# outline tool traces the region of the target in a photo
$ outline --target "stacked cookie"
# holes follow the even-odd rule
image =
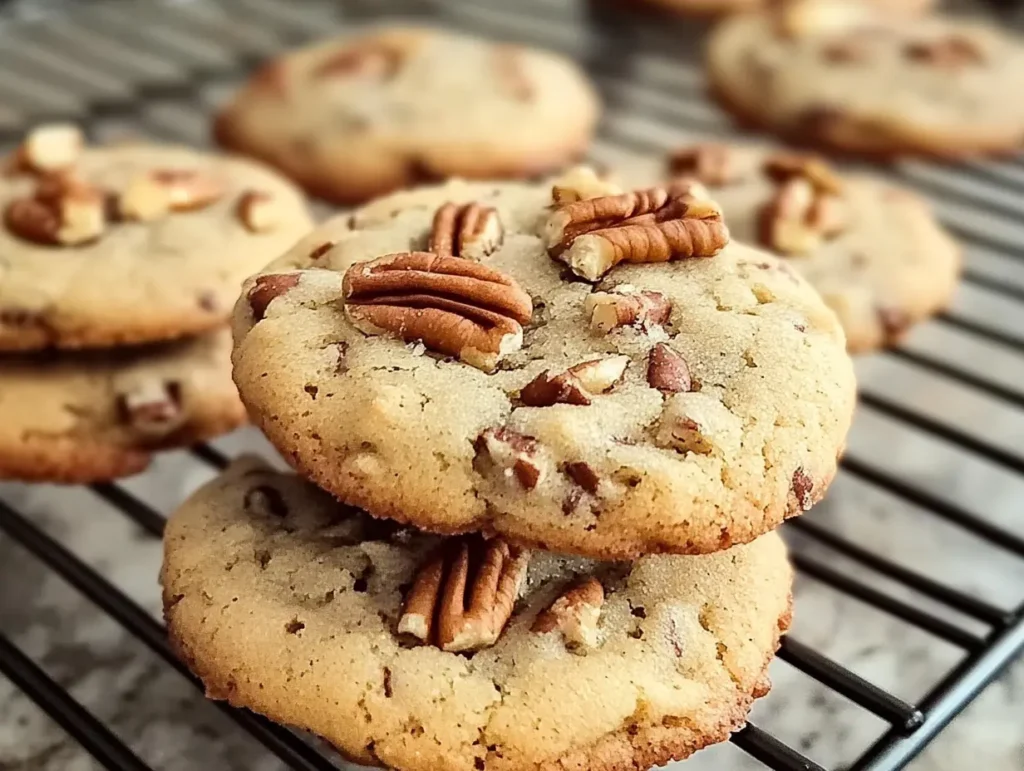
[[[0,374],[0,478],[81,482],[112,478],[142,470],[156,449],[186,445],[234,427],[245,418],[230,377],[230,336],[225,321],[243,278],[296,240],[311,226],[301,195],[288,182],[250,162],[224,159],[182,148],[140,144],[103,148],[87,147],[75,126],[53,125],[34,130],[8,160],[0,176]]]
[[[234,316],[234,377],[252,418],[298,473],[296,477],[244,459],[193,497],[168,522],[162,578],[168,630],[179,654],[203,680],[210,694],[320,734],[353,760],[401,769],[643,768],[684,757],[740,727],[753,700],[768,690],[766,670],[790,617],[791,572],[775,526],[819,501],[833,476],[854,407],[854,379],[840,324],[813,289],[780,259],[731,241],[720,210],[699,185],[683,183],[625,193],[582,168],[550,184],[453,182],[394,194],[320,227],[246,284]]]

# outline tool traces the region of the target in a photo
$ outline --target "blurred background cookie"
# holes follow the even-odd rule
[[[495,43],[443,31],[415,28],[383,28],[356,36],[325,41],[283,55],[267,63],[217,118],[215,134],[223,146],[267,161],[319,196],[341,203],[359,202],[413,183],[452,176],[480,178],[531,177],[563,165],[584,153],[599,114],[596,93],[578,66],[560,56],[521,46]]]
[[[1024,45],[1018,35],[963,19],[933,15],[912,20],[870,9],[868,5],[819,0],[803,0],[769,10],[726,19],[713,33],[708,48],[708,75],[712,88],[725,106],[743,121],[775,131],[795,141],[808,142],[839,150],[883,158],[915,153],[954,157],[1019,150],[1024,134],[1024,101],[1006,96],[1018,92],[1024,84]]]
[[[772,6],[772,0],[624,0],[627,5],[644,6],[686,16],[715,16],[762,9]],[[911,16],[922,13],[935,4],[935,0],[851,0],[851,2],[863,2],[876,7],[882,12],[897,15]]]
[[[283,251],[312,226],[301,193],[279,175],[251,161],[218,156],[183,147],[131,143],[106,148],[85,146],[81,133],[72,125],[52,125],[35,129],[9,159],[0,180],[0,350],[89,347],[160,341],[208,331],[224,325],[243,279]]]

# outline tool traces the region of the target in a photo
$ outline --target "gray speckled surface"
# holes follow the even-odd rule
[[[970,240],[964,258],[972,279],[964,284],[946,318],[923,325],[902,346],[909,355],[881,354],[858,362],[865,392],[947,428],[964,432],[1018,458],[1024,457],[1024,410],[1010,399],[994,397],[921,363],[930,359],[1024,396],[1023,305],[1011,293],[1024,294],[1024,262],[1016,245],[1024,242],[1024,205],[1003,187],[1024,188],[1024,165],[982,164],[970,175],[910,162],[899,169],[905,180],[935,196],[939,212]],[[0,629],[158,770],[213,769],[269,771],[282,765],[148,650],[4,535],[0,535]],[[0,42],[0,133],[42,112],[84,115],[87,100],[128,101],[138,78],[158,83],[185,83],[196,60],[215,71],[243,50],[255,58],[335,25],[342,3],[329,0],[284,5],[271,0],[224,0],[225,11],[208,2],[178,2],[173,17],[187,19],[187,26],[172,25],[167,11],[143,1],[121,3],[99,16],[51,22]],[[846,472],[808,519],[873,551],[1003,608],[1024,601],[1024,559],[1012,557]],[[820,650],[872,682],[911,702],[920,699],[963,655],[952,646],[804,575],[797,584],[793,639]],[[1024,535],[1024,477],[868,406],[861,408],[850,441],[849,457]],[[12,504],[157,617],[159,544],[89,490],[0,485],[0,499]],[[615,145],[628,142],[666,148],[699,132],[717,136],[729,130],[728,120],[700,99],[700,74],[647,54],[629,57],[603,84],[614,109],[594,157],[616,161]],[[780,660],[773,667],[774,691],[755,708],[755,721],[829,769],[843,768],[881,734],[885,724]],[[1024,771],[1024,662],[1009,669],[908,767],[913,771]],[[0,770],[75,771],[99,767],[39,710],[0,677]],[[196,94],[159,93],[134,111],[97,120],[92,127],[99,139],[147,134],[203,145],[207,140],[208,110],[237,84],[240,72],[210,77]],[[519,37],[586,56],[590,44],[545,16],[575,18],[584,13],[582,2],[522,0],[548,9],[542,14],[516,14],[496,0],[455,0],[446,4],[419,3],[455,23],[487,34]],[[175,452],[126,486],[166,513],[211,473],[193,457]],[[839,557],[787,527],[793,548],[911,603],[950,615],[905,589]],[[727,744],[701,753],[681,767],[692,771],[753,771],[764,768]],[[247,430],[218,443],[228,451],[266,447],[259,437]],[[388,6],[372,0],[349,0],[341,15]],[[38,65],[47,76],[26,89],[25,74]],[[665,87],[682,98],[667,104],[656,89]],[[1009,210],[997,215],[986,207],[994,200]],[[953,615],[970,630],[985,630]],[[141,33],[156,25],[160,34]]]

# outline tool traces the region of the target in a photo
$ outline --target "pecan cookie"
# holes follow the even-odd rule
[[[246,419],[230,376],[230,333],[224,330],[189,340],[134,348],[79,352],[7,354],[0,364],[0,479],[85,483],[128,475],[144,470],[157,450],[187,446],[235,428]]]
[[[217,157],[184,148],[143,144],[100,148],[84,147],[81,133],[74,126],[52,125],[33,130],[0,171],[0,350],[27,350],[48,347],[91,347],[159,341],[216,329],[226,321],[242,280],[292,244],[312,226],[301,193],[277,175],[251,162]]]
[[[619,193],[598,178],[575,173],[553,185],[454,183],[392,195],[318,229],[245,286],[235,314],[235,380],[254,420],[297,469],[346,502],[430,530],[448,533],[482,530],[558,551],[619,559],[654,552],[708,552],[751,540],[818,501],[832,478],[851,418],[855,384],[839,321],[789,265],[763,252],[730,242],[718,207],[689,185]]]
[[[772,5],[768,0],[625,0],[626,4],[652,7],[687,16],[707,17],[761,9]],[[934,5],[935,0],[860,0],[887,13],[910,15],[923,13]]]
[[[621,171],[633,182],[687,178],[701,181],[727,214],[731,236],[779,254],[814,286],[842,321],[850,352],[865,352],[896,342],[912,325],[945,308],[955,290],[960,266],[960,248],[936,221],[926,201],[910,191],[868,174],[841,174],[817,156],[759,145],[706,142],[677,148],[662,165],[656,159],[625,161]]]
[[[600,108],[594,90],[576,65],[555,55],[514,45],[493,43],[426,28],[383,28],[297,50],[267,63],[216,120],[215,137],[225,146],[269,162],[319,196],[342,203],[353,203],[425,180],[446,178],[453,175],[480,178],[533,176],[561,166],[586,150]]]
[[[1021,39],[1003,31],[960,19],[937,16],[915,19],[886,15],[865,5],[814,0],[800,0],[772,10],[732,17],[715,30],[708,49],[708,70],[713,90],[740,119],[775,130],[793,139],[865,155],[886,157],[910,153],[955,157],[1019,150],[1024,132],[1024,103],[1005,95],[1017,93],[1024,84],[1024,46]]]
[[[173,647],[206,686],[207,695],[321,735],[355,762],[407,771],[561,770],[634,771],[685,757],[743,725],[752,701],[770,689],[766,669],[790,620],[791,573],[782,541],[775,533],[711,556],[646,556],[633,563],[604,563],[515,549],[499,539],[484,541],[476,536],[442,539],[395,527],[338,504],[313,486],[250,459],[238,461],[184,504],[167,522],[162,580],[165,615]]]

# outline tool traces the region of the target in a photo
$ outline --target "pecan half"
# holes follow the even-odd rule
[[[38,127],[29,133],[17,151],[15,161],[18,168],[37,173],[43,174],[67,171],[75,165],[82,151],[84,144],[84,137],[80,129],[72,124],[51,124]]]
[[[477,471],[485,473],[493,468],[500,469],[503,476],[509,479],[513,477],[525,490],[534,490],[543,478],[543,469],[537,457],[539,448],[537,441],[532,437],[524,435],[507,428],[502,427],[484,430],[473,443],[475,452],[474,467]]]
[[[249,190],[240,197],[237,210],[238,215],[245,228],[254,233],[272,232],[282,224],[282,210],[276,197],[271,193],[263,191]]]
[[[547,369],[535,378],[520,391],[520,399],[525,406],[550,406],[557,403],[585,406],[591,404],[591,396],[608,391],[621,379],[630,361],[628,356],[622,355],[601,359],[590,360],[576,365],[553,377]]]
[[[654,263],[693,257],[710,257],[719,252],[729,241],[718,204],[700,197],[707,193],[698,185],[674,185],[667,188],[652,188],[619,195],[576,202],[557,207],[544,226],[549,253],[566,263],[579,277],[595,282],[618,263]]]
[[[493,60],[500,91],[508,95],[516,101],[525,102],[531,101],[534,96],[534,88],[525,71],[523,60],[524,56],[522,47],[512,45],[497,45],[493,54]]]
[[[684,358],[665,343],[659,343],[651,349],[648,360],[647,379],[650,386],[666,393],[690,392],[692,383],[688,366]]]
[[[313,76],[317,78],[336,77],[350,77],[384,81],[389,80],[396,75],[402,64],[406,54],[400,47],[381,40],[359,42],[332,54],[317,65],[313,71]]]
[[[106,198],[103,192],[71,177],[54,176],[43,178],[33,197],[12,200],[4,211],[4,224],[12,234],[29,241],[47,245],[78,245],[91,242],[99,238],[106,228],[107,220]]]
[[[522,324],[529,323],[532,313],[531,299],[512,278],[477,262],[423,252],[413,252],[386,256],[350,267],[344,277],[345,312],[352,324],[367,334],[390,333],[407,342],[421,341],[429,349],[457,357],[471,365],[487,371],[493,370],[501,356],[518,349],[522,343]]]
[[[300,273],[283,273],[281,274],[269,274],[257,276],[252,287],[248,291],[247,297],[255,322],[263,319],[267,309],[272,301],[298,285],[300,278]]]
[[[673,176],[682,176],[695,179],[702,184],[713,186],[725,185],[738,180],[740,171],[736,167],[734,150],[726,143],[707,142],[677,149],[669,154],[667,162],[669,174]]]
[[[504,229],[496,209],[473,202],[461,205],[447,203],[438,209],[434,217],[427,250],[442,257],[456,257],[479,259],[492,253],[500,247],[504,236]]]
[[[575,583],[564,591],[551,605],[537,616],[531,628],[534,633],[545,634],[556,630],[561,633],[567,646],[571,648],[590,649],[595,648],[599,643],[598,625],[604,600],[604,590],[602,584],[594,577],[588,577]]]
[[[167,382],[155,380],[149,380],[140,383],[118,396],[118,410],[123,421],[140,433],[151,438],[165,437],[181,426],[184,421],[184,413],[181,406],[180,384],[173,381]]]
[[[931,40],[910,42],[904,48],[904,54],[908,60],[924,63],[945,71],[954,72],[984,63],[986,59],[985,52],[979,42],[967,36],[958,34],[950,34],[944,37]]]
[[[589,324],[592,330],[606,335],[617,327],[633,327],[646,332],[657,326],[665,325],[670,317],[672,306],[671,301],[661,293],[650,291],[641,291],[630,285],[620,285],[607,292],[594,292],[588,295],[584,304],[585,313],[589,316]]]
[[[559,205],[608,196],[620,195],[623,191],[618,185],[603,177],[590,166],[579,166],[571,169],[553,182],[552,193],[553,204]]]
[[[479,650],[494,645],[509,620],[528,568],[529,552],[517,549],[498,538],[486,541],[471,537],[450,540],[417,571],[413,584],[404,601],[398,631],[435,645],[443,650],[454,652]]]
[[[119,205],[120,214],[127,219],[149,221],[161,218],[171,212],[185,212],[204,208],[218,201],[226,192],[224,182],[209,174],[195,170],[153,170],[134,179],[120,196]]]
[[[758,235],[761,243],[782,254],[807,254],[820,246],[824,241],[841,233],[846,227],[846,213],[841,201],[835,196],[816,192],[814,186],[804,178],[794,178],[780,186],[772,199],[765,203],[758,212]]]
[[[790,152],[780,152],[772,155],[766,159],[763,165],[764,173],[775,182],[784,183],[796,178],[802,178],[811,184],[817,194],[840,195],[844,187],[842,178],[820,157],[810,154]]]

